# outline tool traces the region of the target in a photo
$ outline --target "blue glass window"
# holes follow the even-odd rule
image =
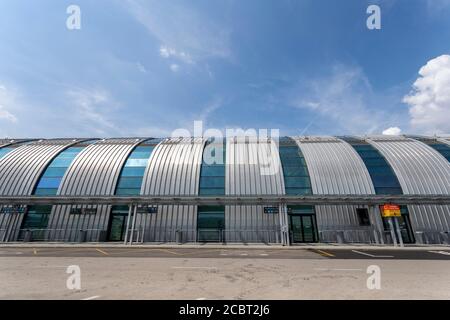
[[[33,192],[33,195],[40,196],[53,196],[57,194],[60,184],[68,168],[79,153],[87,146],[96,140],[87,141],[81,142],[64,150],[55,158],[49,164],[40,178]],[[47,228],[48,218],[51,212],[51,206],[29,206],[25,217],[23,221],[22,228],[30,228],[43,229]]]
[[[362,140],[350,137],[341,137],[341,139],[349,143],[360,156],[369,172],[375,189],[376,194],[403,194],[401,187],[396,176],[391,167],[381,153],[371,145]]]
[[[200,195],[225,195],[225,164],[226,150],[225,141],[213,142],[211,140],[206,143],[205,147],[211,148],[211,156],[216,157],[216,152],[222,152],[222,159],[217,159],[219,163],[214,163],[210,164],[206,162],[204,157],[201,166],[200,176],[199,191]]]
[[[116,189],[115,194],[125,196],[138,195],[140,194],[143,178],[151,155],[155,147],[160,141],[160,139],[152,139],[143,142],[131,152],[122,169]]]
[[[294,140],[288,137],[284,137],[280,139],[279,152],[283,172],[285,188],[285,193],[288,195],[312,195],[312,190],[307,164],[301,151]],[[288,212],[295,214],[295,208],[301,208],[305,210],[309,213],[314,214],[314,206],[288,206]]]

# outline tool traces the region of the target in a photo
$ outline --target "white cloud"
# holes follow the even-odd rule
[[[303,110],[308,110],[314,113],[313,120],[309,122],[308,127],[314,124],[322,132],[327,132],[331,134],[372,134],[381,132],[382,127],[380,126],[395,120],[392,110],[387,111],[378,107],[381,105],[386,105],[386,97],[374,94],[371,86],[366,76],[360,68],[339,65],[332,68],[332,72],[328,75],[317,78],[307,78],[302,80],[296,85],[290,89],[289,100],[290,105]]]
[[[419,71],[420,76],[413,85],[413,90],[408,95],[404,97],[403,101],[409,105],[409,113],[411,117],[411,127],[417,131],[429,134],[437,134],[450,132],[450,55],[442,55],[429,61]]]
[[[15,108],[15,107],[17,103],[16,98],[14,92],[9,91],[5,86],[1,85],[0,86],[0,120],[5,120],[12,123],[16,123],[18,121],[16,116],[11,112],[11,109]]]
[[[116,125],[108,117],[108,115],[113,113],[112,111],[117,108],[117,103],[112,100],[109,93],[107,91],[95,89],[86,89],[76,88],[78,89],[73,89],[66,92],[67,97],[74,110],[74,116],[79,119],[76,119],[78,123],[82,123],[89,127],[89,130],[101,135],[108,134],[119,131]]]
[[[146,28],[149,33],[159,41],[163,45],[161,54],[169,56],[174,55],[170,52],[177,53],[179,59],[185,59],[194,61],[211,57],[226,58],[230,58],[229,39],[230,31],[219,25],[206,14],[193,9],[191,6],[170,1],[136,0],[129,0],[125,2],[126,8],[136,20]]]
[[[159,53],[160,51],[160,56],[164,58],[175,58],[189,64],[193,64],[194,63],[190,55],[182,51],[180,52],[174,49],[164,45],[163,44],[160,48]]]
[[[171,71],[176,72],[179,70],[179,65],[175,64],[171,64],[170,67]]]
[[[387,129],[382,132],[383,135],[400,135],[401,133],[401,129],[397,127],[391,127]]]
[[[147,70],[144,65],[139,62],[138,63],[137,61],[136,66],[141,73],[147,73]]]

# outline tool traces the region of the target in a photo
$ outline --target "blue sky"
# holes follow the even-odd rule
[[[279,129],[285,135],[379,134],[391,127],[390,132],[440,134],[450,132],[450,0],[348,0],[344,1],[322,0],[236,0],[144,1],[138,0],[52,1],[0,0],[0,137],[168,136],[176,128],[192,128],[194,120],[203,120],[205,127],[222,129],[229,128]],[[381,7],[382,30],[368,30],[366,26],[367,8],[372,3]],[[81,8],[81,30],[66,29],[67,8],[72,3]]]

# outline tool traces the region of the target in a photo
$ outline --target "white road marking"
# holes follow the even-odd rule
[[[80,300],[91,300],[99,298],[101,296],[96,295],[98,296],[93,296],[86,298]]]
[[[222,253],[219,255],[223,256],[227,256],[229,254]]]
[[[363,255],[375,258],[392,258],[395,256],[379,255],[374,255],[367,253],[355,250],[350,250],[353,252]]]
[[[450,252],[444,251],[429,251],[427,252],[439,254],[446,255],[450,256]]]
[[[245,253],[241,253],[240,255],[243,256],[247,256],[249,254]]]
[[[330,269],[322,268],[315,268],[315,270],[322,271],[361,271],[364,269],[344,269],[334,268]]]
[[[200,297],[202,298],[198,298],[195,300],[206,300],[206,298]]]
[[[216,267],[203,267],[199,266],[197,267],[185,267],[177,266],[173,266],[170,268],[179,269],[219,269]]]
[[[261,252],[260,256],[268,256],[268,254],[262,253]]]

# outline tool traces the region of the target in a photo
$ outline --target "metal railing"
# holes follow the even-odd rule
[[[35,241],[63,242],[99,242],[106,241],[106,231],[102,229],[20,229],[18,235],[17,240],[26,242]]]
[[[171,242],[182,243],[222,242],[258,243],[280,243],[280,231],[276,229],[199,229],[199,230],[190,228],[186,229],[180,228],[159,228],[145,227],[136,227],[132,233],[130,228],[128,231],[128,239],[127,243],[144,243],[148,242],[167,243]]]
[[[321,242],[330,243],[376,243],[375,235],[374,234],[374,230],[370,228],[371,229],[344,229],[322,230],[319,231],[319,238]]]

